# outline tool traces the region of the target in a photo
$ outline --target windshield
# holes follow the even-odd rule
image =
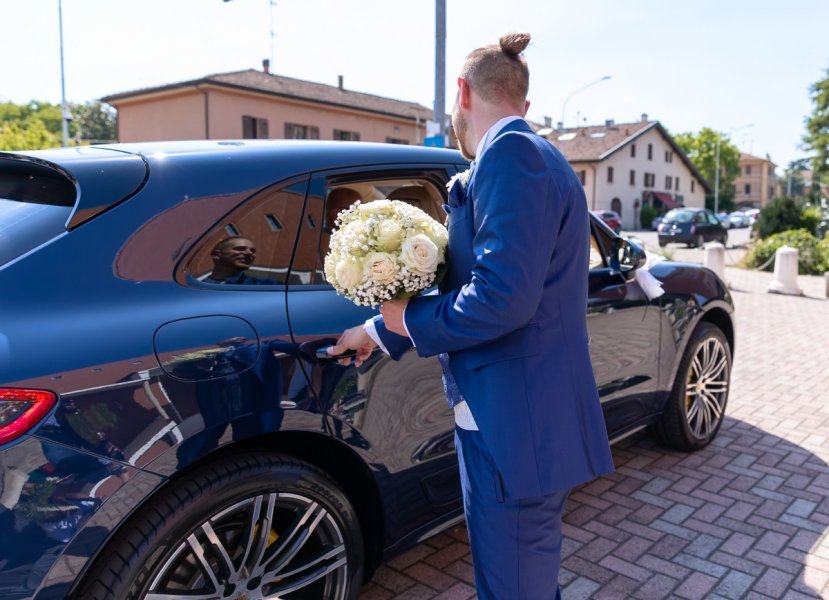
[[[77,195],[74,183],[57,170],[36,162],[2,157],[0,161],[0,266],[33,249],[66,231],[65,225],[72,211]]]
[[[694,214],[692,211],[682,210],[670,210],[665,216],[663,220],[668,221],[680,223],[687,223],[693,221]]]

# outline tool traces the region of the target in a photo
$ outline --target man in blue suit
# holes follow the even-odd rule
[[[458,181],[450,194],[448,270],[437,294],[384,303],[381,317],[345,332],[331,354],[356,348],[358,363],[366,359],[377,343],[395,359],[413,344],[420,356],[442,355],[448,400],[456,415],[456,441],[478,596],[483,599],[550,599],[560,597],[557,580],[560,560],[562,514],[569,489],[614,469],[589,356],[586,317],[590,233],[587,206],[582,185],[563,156],[524,122],[529,75],[522,53],[529,42],[529,34],[507,34],[497,43],[471,52],[458,79],[458,94],[452,117],[462,155],[474,160],[466,186]]]

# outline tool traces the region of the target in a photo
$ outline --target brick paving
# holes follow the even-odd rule
[[[766,292],[773,275],[728,267],[725,272],[737,309],[737,341],[731,393],[723,425],[712,446],[690,455],[664,449],[642,433],[613,447],[616,472],[573,491],[565,518],[561,582],[564,600],[593,599],[802,599],[829,598],[829,361],[829,308],[823,277],[798,277],[804,297],[781,296]],[[384,564],[362,591],[360,600],[415,599],[463,600],[476,597],[465,527],[457,527],[443,533]]]

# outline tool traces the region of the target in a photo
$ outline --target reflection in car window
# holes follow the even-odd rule
[[[286,188],[271,188],[251,198],[234,211],[211,232],[188,263],[188,274],[200,282],[218,285],[285,285],[288,281],[288,271],[295,240],[301,217],[306,183]]]

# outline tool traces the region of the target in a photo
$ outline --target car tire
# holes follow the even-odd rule
[[[727,248],[728,234],[727,232],[724,232],[721,239],[721,244],[722,242],[723,246]]]
[[[726,337],[720,329],[711,323],[701,322],[692,334],[680,363],[675,381],[660,419],[651,428],[651,433],[663,444],[681,451],[693,451],[704,447],[712,441],[722,424],[730,387],[731,353]]]
[[[659,240],[658,239],[658,243],[659,247],[663,247],[667,246],[668,242],[667,241]]]
[[[125,523],[101,554],[74,598],[136,600],[151,594],[202,594],[212,597],[254,598],[298,591],[308,597],[336,600],[356,600],[363,581],[363,540],[357,517],[347,498],[333,480],[309,464],[282,455],[246,453],[216,460],[170,483]]]
[[[691,245],[691,247],[696,248],[702,248],[705,242],[704,236],[701,234],[697,234],[694,240]]]

